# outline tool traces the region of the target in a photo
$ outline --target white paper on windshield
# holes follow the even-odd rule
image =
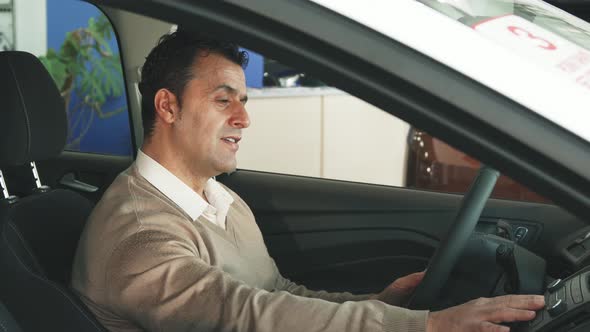
[[[527,59],[542,65],[545,71],[549,64],[558,74],[568,76],[569,80],[590,89],[590,52],[583,48],[550,31],[544,29],[520,17],[513,15],[506,15],[487,20],[474,25],[474,29],[489,38],[523,56]]]

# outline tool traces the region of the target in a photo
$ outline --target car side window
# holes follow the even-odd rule
[[[403,121],[351,95],[327,85],[307,74],[256,55],[255,60],[263,63],[255,66],[264,70],[246,70],[249,99],[246,107],[251,119],[250,128],[246,129],[238,154],[238,168],[245,169],[349,181],[446,192],[465,193],[481,165],[478,161]],[[492,197],[516,200],[543,202],[547,200],[507,177],[501,176]]]
[[[406,182],[406,187],[446,192],[463,193],[467,191],[481,166],[479,161],[421,130],[412,127],[408,136],[408,152]],[[547,199],[532,191],[503,174],[496,183],[492,197],[513,200],[549,203]]]
[[[129,121],[127,99],[124,87],[123,73],[117,40],[110,21],[98,8],[88,3],[74,0],[1,0],[0,6],[0,27],[0,48],[26,51],[38,56],[53,78],[64,100],[69,124],[65,150],[114,155],[132,155],[132,145]],[[30,15],[36,16],[33,20]]]
[[[238,154],[238,164],[241,168],[350,181],[382,184],[396,186],[404,186],[405,162],[407,155],[406,139],[409,128],[408,124],[354,97],[330,87],[308,89],[303,88],[261,91],[250,91],[247,107],[251,120],[251,126],[245,132]]]

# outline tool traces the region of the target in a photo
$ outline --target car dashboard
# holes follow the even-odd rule
[[[515,244],[515,253],[519,251],[516,259],[519,271],[520,283],[525,289],[519,289],[517,293],[544,293],[546,306],[542,310],[538,311],[534,319],[528,322],[513,325],[513,331],[530,332],[578,332],[590,330],[590,264],[590,227],[585,227],[578,230],[557,241],[554,253],[559,266],[564,267],[560,273],[561,278],[555,279],[538,270],[538,257],[524,248],[531,246],[539,232],[539,228],[532,224],[526,225],[522,224],[517,227],[526,227],[528,231],[524,238],[513,237]],[[502,295],[509,285],[511,272],[504,269],[503,276],[496,286],[495,295]],[[540,278],[536,278],[535,274],[545,275],[541,292],[536,291]],[[501,226],[505,224],[499,221],[495,234],[502,233]],[[511,228],[512,234],[516,235],[515,228]]]
[[[590,266],[577,272],[565,279],[557,279],[550,283],[545,292],[545,301],[546,305],[544,309],[537,312],[535,319],[529,322],[521,324],[516,330],[529,332],[543,332],[547,331],[556,332],[566,331],[575,332],[590,331]]]
[[[572,332],[590,331],[590,227],[584,227],[556,241],[548,262],[531,250],[538,245],[537,241],[542,233],[541,225],[534,223],[486,219],[482,219],[468,242],[463,254],[439,299],[434,309],[442,309],[463,303],[474,298],[499,296],[509,294],[544,294],[546,305],[532,321],[508,324],[512,331],[523,332]]]

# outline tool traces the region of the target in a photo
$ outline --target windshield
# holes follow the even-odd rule
[[[418,0],[418,1],[443,14],[475,29],[481,24],[494,19],[500,19],[506,16],[516,16],[546,30],[550,31],[571,42],[590,51],[590,24],[582,20],[576,18],[544,2],[526,0],[506,1],[495,0],[489,1],[449,0]]]
[[[424,54],[472,78],[589,141],[590,135],[587,125],[590,121],[588,109],[590,102],[590,24],[542,1],[534,0],[399,0],[393,1],[371,0],[311,0],[360,23]]]
[[[419,2],[447,16],[472,28],[491,40],[530,60],[556,69],[563,75],[567,75],[573,82],[590,89],[590,24],[566,13],[541,1],[527,0],[508,1],[494,0],[483,1],[459,0],[416,0]]]

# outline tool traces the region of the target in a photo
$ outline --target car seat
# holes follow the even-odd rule
[[[18,199],[10,196],[5,185],[0,192],[5,194],[0,211],[0,292],[1,300],[24,331],[106,331],[87,308],[69,288],[72,263],[78,241],[86,220],[93,206],[86,198],[70,190],[53,189],[43,186],[37,181],[38,185],[33,194]],[[7,51],[0,53],[0,90],[3,94],[3,102],[0,108],[0,168],[22,165],[31,166],[36,173],[34,161],[56,158],[63,149],[66,140],[67,122],[64,103],[55,84],[47,71],[36,57],[25,52]]]
[[[0,332],[22,332],[22,331],[10,313],[2,303],[0,301]]]

